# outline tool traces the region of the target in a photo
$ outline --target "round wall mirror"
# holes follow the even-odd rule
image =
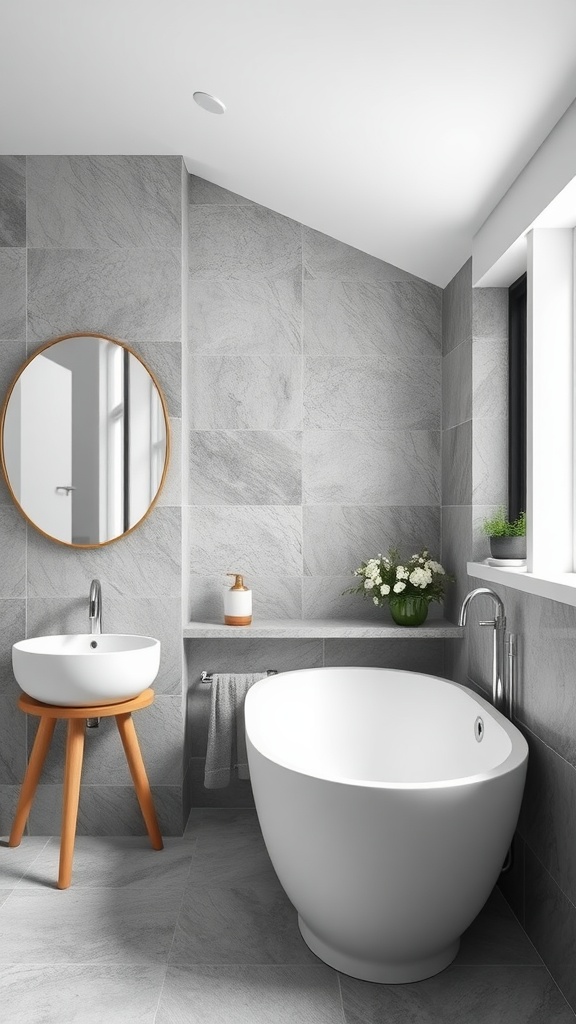
[[[165,401],[156,380],[141,359],[123,341],[92,334],[74,334],[60,337],[41,347],[21,368],[6,397],[1,416],[1,461],[8,487],[19,509],[33,526],[46,536],[66,545],[91,548],[110,543],[136,527],[154,505],[166,477],[169,455],[169,425]]]

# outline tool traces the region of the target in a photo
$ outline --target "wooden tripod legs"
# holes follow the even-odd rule
[[[130,712],[114,716],[122,742],[138,800],[152,846],[156,850],[163,849],[163,841],[159,828],[150,788],[133,721]]]
[[[15,847],[19,846],[30,812],[44,763],[51,741],[56,723],[56,719],[43,717],[40,721],[21,790],[14,820],[8,843],[9,847]]]

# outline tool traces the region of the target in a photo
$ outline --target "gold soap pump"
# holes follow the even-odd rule
[[[224,592],[224,621],[226,625],[239,626],[243,626],[250,625],[252,621],[252,591],[244,585],[244,580],[243,575],[231,572],[226,574],[235,578],[233,586]]]

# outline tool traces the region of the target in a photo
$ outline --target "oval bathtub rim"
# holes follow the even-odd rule
[[[529,750],[527,741],[517,726],[508,719],[483,697],[467,686],[439,676],[420,672],[364,666],[326,666],[314,668],[291,670],[261,679],[252,686],[246,695],[245,708],[245,723],[247,742],[259,755],[271,763],[307,778],[341,785],[373,789],[408,791],[417,791],[456,788],[488,781],[527,766]],[[328,673],[335,668],[367,672],[408,674],[434,680],[462,691],[480,706],[503,728],[511,743],[511,751],[504,761],[488,771],[446,780],[405,782],[378,781],[313,774],[279,759],[273,759],[253,742],[249,730],[250,707],[257,697],[258,691],[275,683],[279,677],[301,675],[305,672]]]

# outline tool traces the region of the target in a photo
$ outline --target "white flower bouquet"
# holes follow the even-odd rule
[[[353,573],[362,580],[357,586],[349,589],[344,593],[360,593],[372,600],[375,605],[382,606],[389,603],[392,616],[399,624],[416,625],[425,620],[430,602],[443,600],[446,583],[453,580],[440,563],[431,558],[427,549],[413,555],[408,560],[401,560],[398,550],[392,548],[385,557],[381,554],[363,563]]]

